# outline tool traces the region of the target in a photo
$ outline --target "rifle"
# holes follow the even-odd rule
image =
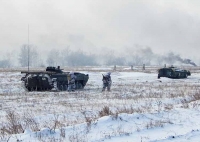
[[[109,77],[108,76],[104,76],[102,73],[103,79],[104,80],[107,82],[109,81]]]

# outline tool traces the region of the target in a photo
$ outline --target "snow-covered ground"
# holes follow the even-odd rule
[[[165,78],[157,79],[157,75],[156,71],[148,71],[147,73],[137,70],[130,71],[127,67],[124,70],[112,72],[112,79],[113,83],[111,92],[101,92],[102,86],[102,74],[107,70],[113,69],[105,67],[106,68],[92,68],[88,72],[87,70],[79,71],[89,75],[89,80],[84,89],[72,93],[66,92],[26,92],[20,79],[23,76],[18,72],[0,72],[0,129],[0,141],[17,142],[15,141],[26,142],[32,141],[37,142],[43,141],[47,142],[51,141],[76,142],[97,142],[101,141],[126,142],[185,142],[196,142],[200,141],[200,73],[196,70],[186,79],[173,79]]]

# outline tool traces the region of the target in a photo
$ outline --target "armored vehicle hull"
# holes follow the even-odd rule
[[[158,70],[158,78],[162,77],[166,77],[175,79],[186,78],[191,75],[190,71],[186,70],[184,70],[172,67],[168,67],[170,68],[162,68]]]
[[[68,78],[69,72],[63,72],[60,68],[59,66],[58,68],[52,67],[48,67],[47,66],[46,71],[22,71],[21,73],[26,75],[20,79],[24,82],[24,87],[29,91],[48,91],[53,90],[62,91],[66,91],[68,87]],[[76,88],[74,89],[83,89],[85,86],[89,78],[89,76],[90,75],[77,72],[74,72],[75,77],[76,76],[75,82]]]

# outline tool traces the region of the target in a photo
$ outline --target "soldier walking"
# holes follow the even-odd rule
[[[75,81],[76,77],[73,72],[70,72],[68,75],[68,91],[75,91],[76,85],[75,86]]]
[[[106,87],[108,92],[109,91],[110,91],[111,86],[112,82],[111,78],[111,74],[109,71],[108,73],[104,75],[102,73],[103,76],[103,80],[102,78],[103,83],[103,87],[102,92],[105,91]]]

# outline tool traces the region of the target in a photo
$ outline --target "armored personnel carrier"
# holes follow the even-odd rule
[[[162,68],[158,70],[158,78],[163,77],[174,78],[172,79],[186,78],[191,75],[190,71],[176,68],[174,67],[171,67],[167,68]]]
[[[62,91],[66,91],[68,87],[68,78],[69,72],[64,72],[61,68],[60,70],[60,66],[56,67],[47,67],[45,71],[22,71],[21,73],[26,75],[20,79],[24,82],[24,84],[25,88],[29,91],[48,91],[53,90]],[[83,89],[87,82],[89,78],[89,76],[90,75],[77,72],[73,72],[76,77],[75,81],[76,89]]]

